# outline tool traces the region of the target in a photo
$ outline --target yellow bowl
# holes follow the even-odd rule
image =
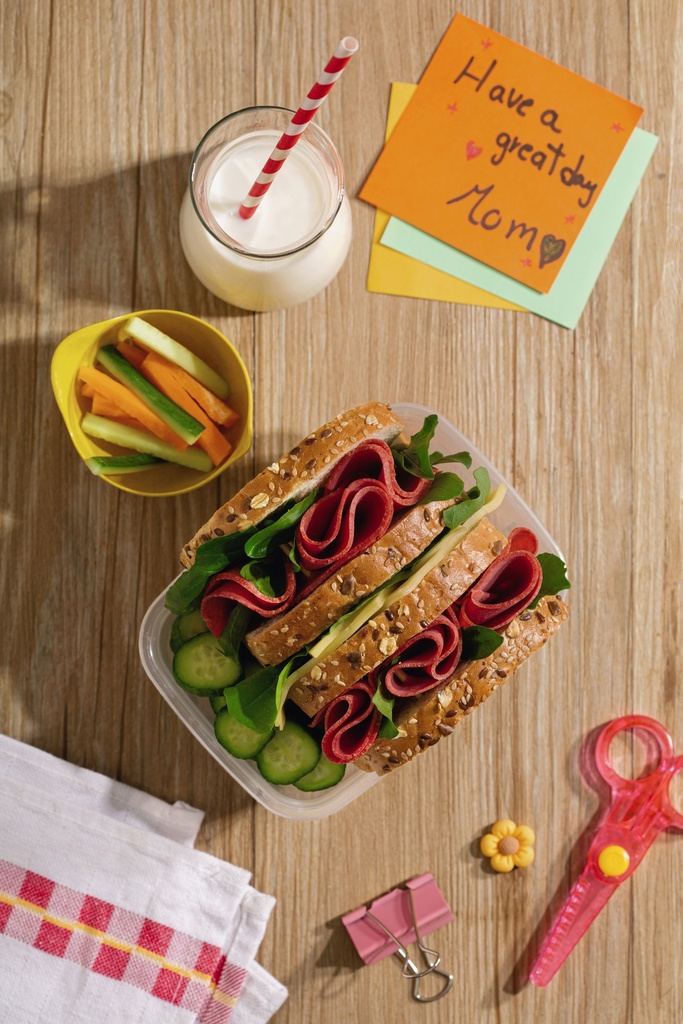
[[[175,496],[191,491],[210,482],[250,450],[252,439],[253,401],[251,382],[245,366],[237,351],[224,335],[205,321],[183,312],[164,310],[147,310],[120,316],[82,328],[71,334],[60,343],[54,353],[51,365],[51,382],[57,403],[75,448],[84,460],[93,456],[115,454],[115,447],[91,438],[82,431],[81,423],[86,407],[77,387],[78,371],[81,366],[93,366],[99,346],[116,342],[119,325],[133,316],[139,316],[191,350],[228,381],[230,388],[228,403],[239,415],[239,421],[226,433],[233,447],[230,457],[207,473],[168,463],[134,474],[104,475],[100,478],[125,492],[146,496]]]

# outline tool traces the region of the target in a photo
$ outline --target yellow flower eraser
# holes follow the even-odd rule
[[[502,819],[495,822],[490,832],[483,836],[480,843],[480,848],[483,855],[490,858],[492,867],[495,871],[505,873],[512,871],[514,867],[527,867],[533,862],[535,854],[533,848],[535,840],[535,835],[532,829],[524,825],[517,826],[515,822],[508,819]]]

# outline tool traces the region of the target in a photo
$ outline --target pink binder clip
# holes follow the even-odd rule
[[[430,1002],[442,998],[452,987],[454,976],[439,968],[442,956],[424,944],[423,937],[455,919],[430,872],[407,881],[404,887],[399,887],[373,901],[369,908],[363,907],[342,916],[342,920],[358,953],[366,964],[372,964],[394,954],[403,962],[402,976],[414,980],[413,995],[417,1001]],[[420,993],[420,980],[435,971],[447,980],[438,994],[427,997]],[[406,947],[416,942],[426,966],[422,971],[411,958]]]

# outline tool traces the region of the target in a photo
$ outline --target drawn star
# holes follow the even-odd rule
[[[483,39],[485,40],[481,40],[481,44],[482,48],[486,50],[487,49],[492,45],[492,41],[489,39]]]
[[[527,258],[525,259],[520,260],[521,264],[526,267],[530,267],[532,264],[531,258]]]
[[[611,130],[618,134],[623,131],[626,130],[618,123],[617,123],[612,124],[610,131]]]
[[[447,107],[448,110],[453,113],[458,111],[457,103],[454,102]]]
[[[565,223],[573,223],[575,219],[575,215],[574,214],[565,216]]]

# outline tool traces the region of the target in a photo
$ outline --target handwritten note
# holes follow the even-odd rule
[[[458,14],[453,20],[422,77],[415,94],[393,132],[360,193],[361,198],[541,293],[548,293],[642,113],[641,108],[474,21]]]

